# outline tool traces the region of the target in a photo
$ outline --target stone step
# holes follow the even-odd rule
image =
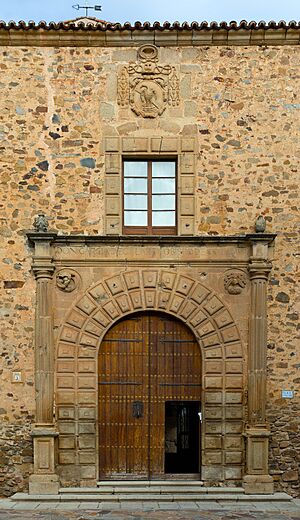
[[[216,494],[236,495],[243,494],[244,490],[241,488],[226,490],[220,489],[216,490],[205,488],[193,487],[185,486],[187,487],[176,486],[168,487],[164,486],[146,487],[120,487],[122,486],[110,487],[103,487],[85,490],[82,488],[74,488],[62,489],[59,491],[61,495],[67,495],[69,494],[81,496],[83,494],[96,494],[100,496],[110,494],[135,494],[139,493],[148,494],[186,494],[184,493],[190,494],[207,495]]]
[[[244,504],[256,502],[278,502],[285,503],[290,502],[294,499],[285,493],[276,493],[273,495],[257,495],[231,494],[219,492],[214,494],[180,493],[166,493],[160,494],[155,492],[148,494],[141,492],[133,494],[124,493],[110,494],[112,493],[103,494],[87,492],[81,495],[64,493],[57,495],[31,495],[24,493],[17,493],[10,498],[18,503],[39,502],[75,503],[82,502],[124,502],[128,503],[133,502],[205,502],[206,504],[213,503],[222,503],[226,502],[231,503],[244,503]]]

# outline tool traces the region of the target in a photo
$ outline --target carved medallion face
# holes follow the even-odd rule
[[[136,114],[144,117],[153,118],[157,116],[162,114],[166,106],[167,102],[166,95],[163,88],[154,80],[140,80],[135,86],[132,92],[131,99],[131,108]]]
[[[247,282],[247,279],[244,273],[239,271],[229,271],[231,272],[227,273],[224,279],[224,286],[226,290],[229,294],[236,295],[240,294],[245,287]]]
[[[66,269],[59,271],[56,276],[56,284],[57,286],[61,291],[69,293],[69,292],[73,292],[78,284],[78,276],[76,272],[72,270],[69,270]]]

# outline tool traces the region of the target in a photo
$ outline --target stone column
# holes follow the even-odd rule
[[[251,306],[249,328],[248,377],[248,422],[245,433],[247,446],[246,473],[243,482],[245,492],[255,494],[266,494],[274,492],[273,479],[268,473],[268,438],[270,434],[269,427],[266,420],[266,376],[267,330],[267,286],[268,276],[271,269],[271,264],[268,260],[268,244],[254,242],[253,247],[254,256],[250,257],[249,269],[251,284]]]
[[[33,261],[33,271],[37,282],[36,297],[35,342],[35,377],[36,399],[36,421],[32,433],[34,448],[34,474],[29,477],[29,494],[57,494],[59,489],[59,479],[55,472],[55,439],[58,435],[55,428],[53,411],[54,405],[54,355],[53,332],[52,303],[52,281],[54,270],[51,254],[51,242],[54,237],[48,233],[43,233],[29,236],[35,244],[35,253]]]

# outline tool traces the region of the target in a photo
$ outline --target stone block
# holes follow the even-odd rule
[[[195,158],[194,154],[188,153],[184,153],[179,156],[179,169],[180,175],[190,174],[194,174],[195,172]]]
[[[75,411],[74,407],[70,407],[60,406],[58,408],[58,418],[61,419],[74,419],[75,417]]]
[[[56,393],[57,400],[57,404],[73,404],[75,401],[75,392],[70,390],[58,390]]]
[[[210,403],[217,404],[222,403],[222,392],[218,392],[206,391],[205,394],[205,402],[209,404]]]
[[[66,375],[62,376],[58,376],[57,379],[57,388],[60,389],[71,389],[75,388],[75,380],[73,375],[71,376]]]
[[[242,419],[243,417],[243,410],[242,406],[235,405],[231,404],[230,406],[226,406],[225,411],[225,417],[228,419]]]
[[[176,292],[178,292],[182,294],[187,295],[190,291],[194,284],[194,281],[189,278],[182,276],[180,276],[178,280],[178,282],[176,286]]]
[[[205,359],[222,358],[222,348],[220,347],[207,347],[205,350],[204,355]]]
[[[218,374],[222,374],[223,369],[223,365],[222,361],[214,361],[206,360],[205,365],[205,367],[206,373],[211,374],[213,373]]]
[[[225,453],[225,463],[228,464],[242,464],[243,460],[243,454],[242,452],[234,451],[229,451]]]
[[[68,326],[64,326],[62,330],[61,335],[60,337],[62,341],[73,343],[76,343],[78,336],[79,333],[77,329],[72,328]]]
[[[64,436],[60,435],[58,441],[59,450],[60,449],[74,449],[75,447],[75,437],[73,436]]]
[[[106,214],[109,215],[119,215],[121,210],[121,201],[120,197],[107,196],[106,199]]]
[[[272,476],[266,475],[261,474],[259,475],[247,475],[243,477],[243,485],[245,493],[257,495],[272,494],[274,493],[274,485]]]
[[[87,315],[91,315],[94,310],[96,309],[96,305],[94,301],[86,295],[81,298],[81,300],[77,303],[77,307],[81,310]]]
[[[96,477],[96,470],[95,466],[91,464],[92,465],[88,465],[84,466],[85,465],[80,466],[80,478],[83,479],[95,479]]]
[[[91,375],[87,375],[89,376],[78,376],[78,388],[86,389],[95,388],[96,388],[96,378]]]
[[[79,434],[95,434],[96,428],[95,422],[80,422],[78,426],[78,430]]]
[[[226,435],[224,439],[224,444],[225,450],[234,450],[241,451],[243,446],[243,438],[240,436],[232,436]]]
[[[205,426],[205,433],[208,434],[221,434],[222,432],[223,426],[221,421],[206,421]]]
[[[149,151],[148,150],[148,138],[124,137],[123,136],[122,143],[123,152],[140,152],[140,153]]]
[[[68,360],[59,360],[57,363],[57,372],[60,373],[72,373],[74,372],[75,366],[74,361]]]
[[[229,360],[231,361],[226,361],[225,366],[226,373],[228,374],[232,373],[233,374],[243,373],[243,365],[242,361],[237,361]]]
[[[96,455],[95,451],[89,451],[91,452],[85,451],[79,451],[79,463],[84,465],[88,464],[89,465],[95,465]]]
[[[84,392],[80,391],[79,393],[78,391],[78,403],[81,404],[94,404],[96,400],[96,394],[95,392],[85,391]]]
[[[221,330],[221,334],[225,343],[239,340],[239,335],[236,327],[234,326],[232,326]]]
[[[205,413],[205,418],[208,419],[222,419],[223,413],[223,408],[219,406],[206,406]]]
[[[75,434],[75,423],[73,422],[65,422],[59,421],[58,425],[58,429],[61,435],[62,434]]]
[[[80,450],[84,449],[88,449],[95,448],[95,435],[86,435],[80,434],[78,438],[78,445]]]
[[[243,431],[243,423],[240,421],[227,421],[225,424],[225,433],[228,434],[241,434]]]
[[[205,450],[204,455],[203,464],[206,465],[222,464],[222,452],[220,451],[213,451]]]
[[[215,466],[210,465],[206,466],[203,466],[202,471],[202,480],[209,481],[222,481],[224,477],[223,472],[223,467],[219,465],[220,466]]]
[[[106,137],[105,140],[105,151],[108,152],[118,152],[120,149],[120,139],[117,137]]]
[[[107,175],[112,174],[116,175],[121,173],[121,156],[118,154],[106,154],[105,159],[105,171]]]
[[[184,195],[193,195],[194,193],[195,185],[195,181],[194,176],[190,176],[184,175],[186,176],[181,176],[180,181],[180,185],[179,189],[181,194]]]
[[[84,358],[95,359],[97,355],[97,350],[95,345],[79,345],[78,350],[78,358]]]
[[[223,303],[215,296],[213,296],[205,305],[204,307],[210,315],[213,315],[223,307]]]
[[[233,376],[226,376],[225,378],[225,382],[226,388],[243,388],[243,377],[241,376],[237,376],[231,375]]]
[[[225,467],[225,479],[228,480],[241,480],[242,476],[242,467],[236,466],[232,466],[234,467]]]
[[[80,329],[82,328],[86,319],[86,316],[82,314],[75,310],[73,310],[67,319],[67,323],[71,325]]]
[[[78,413],[79,420],[80,419],[94,420],[96,416],[96,412],[95,408],[91,407],[80,407]]]
[[[225,402],[229,404],[238,404],[242,403],[243,397],[243,396],[242,392],[226,392],[225,397]]]
[[[65,451],[60,451],[58,455],[58,460],[59,464],[66,465],[71,464],[75,464],[76,460],[76,455],[75,451],[69,451],[63,452]]]
[[[206,338],[201,338],[202,343],[204,347],[205,348],[217,345],[221,342],[220,341],[218,334],[212,334],[205,337]]]
[[[58,476],[55,474],[45,474],[41,475],[31,475],[29,478],[29,495],[58,495],[60,485]]]
[[[94,361],[90,360],[79,360],[78,363],[78,372],[81,373],[90,373],[92,374],[96,372],[96,365]]]
[[[154,152],[173,152],[177,153],[178,151],[178,140],[177,138],[167,137],[162,137],[160,138],[152,138],[151,141],[151,151]]]
[[[106,194],[111,195],[113,194],[116,195],[121,193],[121,180],[119,175],[111,175],[106,177],[105,182],[105,190]]]
[[[242,351],[242,347],[240,343],[234,343],[236,344],[229,345],[225,345],[225,355],[227,358],[236,357],[242,357],[243,353]]]
[[[185,217],[181,216],[179,220],[179,234],[182,236],[190,236],[194,234],[195,225],[193,217]]]
[[[180,209],[179,209],[181,217],[182,216],[189,216],[194,215],[195,211],[195,202],[193,197],[186,196],[182,196],[180,199]]]
[[[116,299],[118,305],[122,313],[125,313],[131,310],[131,307],[129,299],[127,296],[128,295],[120,295],[122,296],[117,296]]]
[[[81,344],[79,345],[85,345],[91,347],[97,347],[99,339],[96,337],[86,333],[83,333],[80,337],[79,343]]]
[[[58,358],[73,358],[75,357],[76,349],[75,345],[72,345],[63,343],[59,343],[58,348]]]
[[[196,147],[196,139],[192,137],[181,138],[181,152],[185,153],[186,152],[194,152]]]
[[[217,435],[215,436],[205,435],[204,439],[205,449],[213,449],[220,450],[222,446],[222,437]]]

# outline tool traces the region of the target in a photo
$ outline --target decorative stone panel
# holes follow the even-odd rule
[[[195,225],[195,192],[196,176],[195,155],[197,151],[197,140],[193,137],[186,138],[181,137],[105,137],[105,234],[110,235],[122,235],[123,207],[122,196],[122,158],[136,157],[140,156],[146,159],[171,157],[177,159],[177,235],[190,236],[194,235]]]
[[[194,333],[202,353],[203,365],[202,373],[203,399],[202,478],[207,481],[224,480],[238,480],[242,474],[244,462],[243,424],[245,420],[244,407],[244,356],[239,332],[230,312],[212,290],[188,276],[164,269],[152,268],[140,268],[122,272],[105,279],[89,288],[77,301],[69,313],[61,329],[57,352],[57,387],[58,427],[61,437],[59,451],[60,475],[64,474],[64,467],[70,468],[74,465],[74,475],[81,474],[82,483],[87,480],[97,478],[98,471],[97,394],[97,365],[96,360],[102,339],[109,328],[120,318],[140,310],[153,310],[166,312],[182,320]],[[75,446],[73,432],[78,432]],[[75,471],[75,463],[82,469]]]

